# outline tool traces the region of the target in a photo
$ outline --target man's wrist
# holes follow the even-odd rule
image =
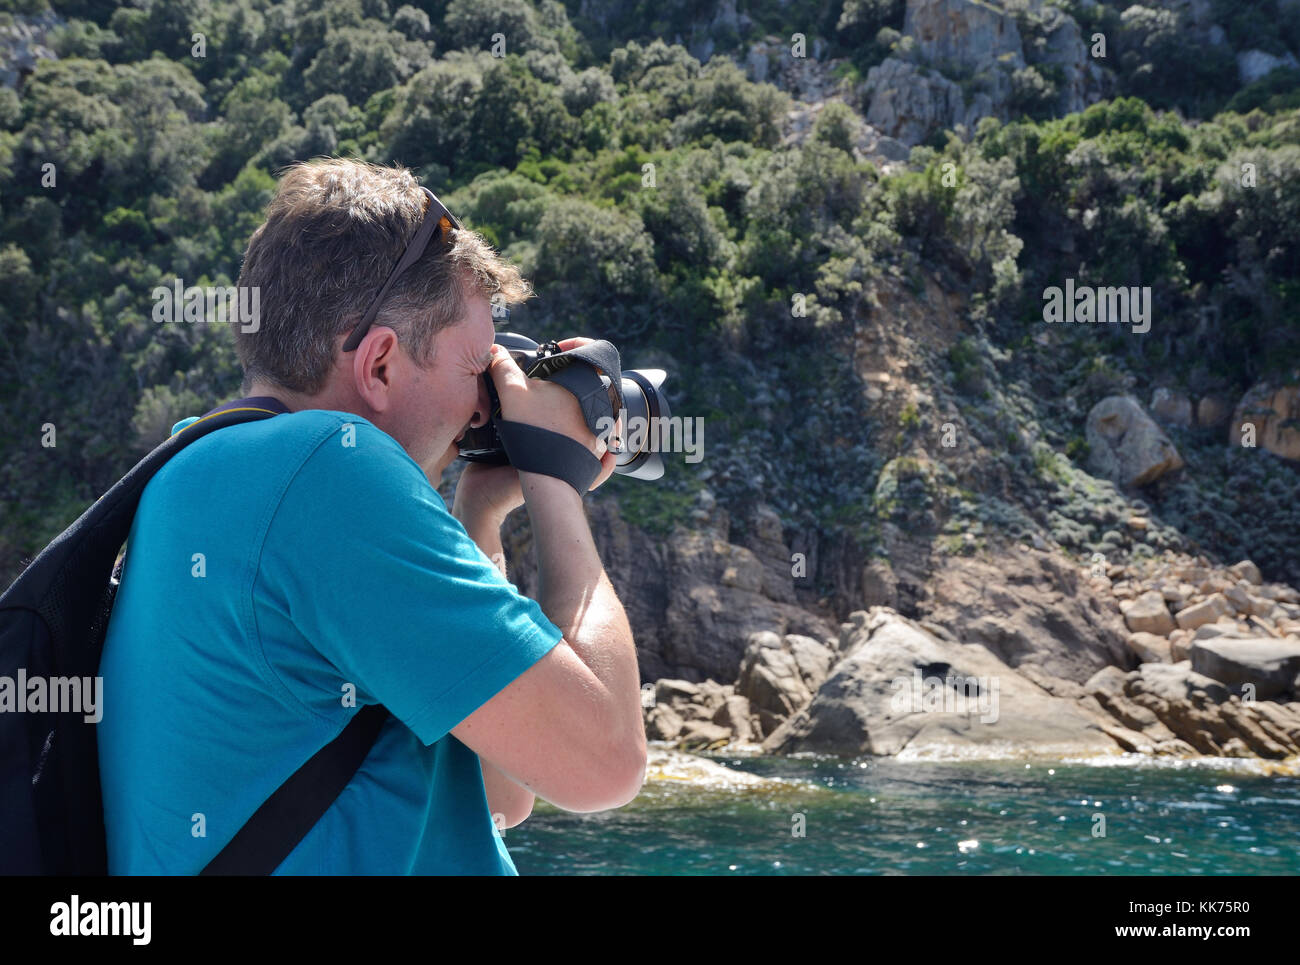
[[[530,504],[539,499],[548,501],[557,500],[564,504],[572,505],[582,509],[582,497],[572,485],[560,478],[539,473],[524,471],[519,471],[519,477],[526,504]]]

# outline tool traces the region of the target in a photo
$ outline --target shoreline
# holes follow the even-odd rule
[[[1027,764],[1031,768],[1038,766],[1128,767],[1171,770],[1213,769],[1269,777],[1300,777],[1300,755],[1281,760],[1223,757],[1211,755],[1184,757],[1161,756],[1122,751],[1089,755],[1069,754],[1059,755],[1030,751],[1004,755],[972,754],[970,747],[955,747],[952,755],[915,756],[887,755],[867,755],[849,758],[810,752],[787,754],[764,753],[758,744],[734,744],[709,750],[685,750],[665,741],[648,741],[651,759],[667,760],[674,766],[686,766],[689,761],[705,761],[734,773],[747,773],[728,766],[726,759],[747,760],[758,759],[804,763],[827,762],[859,765],[863,763],[894,762],[900,765],[914,764],[929,765]],[[648,773],[647,784],[653,779],[653,766]]]

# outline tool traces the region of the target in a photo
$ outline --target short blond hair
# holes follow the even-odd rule
[[[425,196],[412,172],[400,166],[386,167],[354,159],[322,158],[293,165],[284,172],[262,223],[248,241],[238,285],[258,288],[260,315],[256,331],[234,326],[237,353],[244,368],[246,390],[253,378],[265,379],[293,391],[310,395],[323,389],[333,362],[337,338],[355,328],[423,220]],[[422,366],[432,361],[436,333],[463,318],[466,298],[478,291],[498,305],[518,304],[533,294],[517,268],[500,256],[477,232],[465,229],[451,231],[449,247],[439,238],[395,284],[378,313],[374,324],[394,328],[409,354]]]

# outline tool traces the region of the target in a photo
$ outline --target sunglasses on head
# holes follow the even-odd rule
[[[359,323],[342,347],[342,351],[349,352],[356,349],[372,325],[382,304],[401,275],[423,256],[435,233],[443,240],[448,240],[450,229],[461,230],[461,224],[427,187],[421,187],[421,191],[427,196],[423,220],[401,257],[394,267]],[[493,316],[497,319],[509,319],[508,309],[493,308]]]

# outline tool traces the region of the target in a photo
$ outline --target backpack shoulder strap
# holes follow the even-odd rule
[[[339,735],[315,754],[266,800],[216,857],[200,872],[201,876],[230,875],[270,875],[297,846],[322,817],[360,768],[390,714],[381,705],[368,705],[357,712]]]

